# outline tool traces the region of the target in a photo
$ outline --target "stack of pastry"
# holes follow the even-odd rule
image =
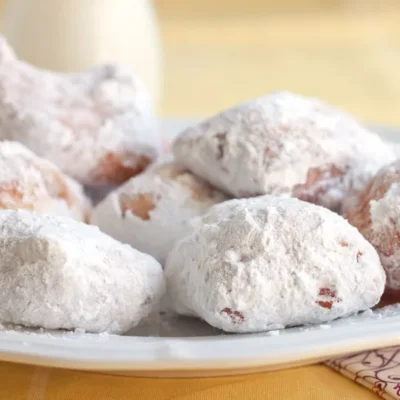
[[[173,311],[181,315],[198,317],[218,328],[231,332],[255,332],[313,323],[321,323],[369,309],[378,303],[385,289],[400,290],[400,205],[398,191],[400,168],[393,148],[351,116],[320,101],[285,92],[278,92],[235,106],[185,130],[173,141],[171,154],[159,160],[160,142],[146,92],[137,78],[119,66],[102,66],[82,74],[63,75],[36,69],[17,60],[3,40],[0,51],[0,162],[3,166],[0,178],[0,289],[0,322],[53,329],[84,329],[89,331],[122,333],[134,326],[157,308],[166,291]],[[111,185],[116,187],[92,210],[81,186]]]

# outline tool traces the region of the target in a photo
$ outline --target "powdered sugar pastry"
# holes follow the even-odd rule
[[[155,165],[141,175],[133,178],[112,193],[94,209],[91,219],[92,223],[99,226],[103,231],[123,242],[131,244],[135,248],[150,254],[163,263],[174,242],[184,236],[190,228],[190,220],[202,214],[210,206],[227,199],[222,193],[188,171],[171,161]]]
[[[395,158],[392,150],[376,135],[366,129],[350,116],[315,99],[310,99],[287,92],[277,92],[236,106],[184,131],[177,139],[174,145],[174,152],[177,161],[188,168],[194,173],[235,197],[250,197],[263,194],[290,195],[340,211],[343,198],[349,193],[360,190],[368,179],[374,173],[383,165]]]
[[[400,160],[399,160],[381,169],[377,175],[373,178],[365,189],[359,195],[353,208],[349,210],[348,215],[349,222],[356,226],[365,237],[374,245],[378,252],[387,274],[387,285],[389,289],[400,290]]]
[[[129,71],[118,65],[103,65],[79,74],[64,74],[41,70],[17,60],[3,38],[0,38],[0,90],[2,94],[0,100],[0,138],[20,141],[39,155],[49,159],[65,172],[85,184],[107,184],[120,183],[142,171],[158,154],[160,143],[156,130],[149,97],[140,80]]]
[[[0,215],[0,322],[17,324],[29,327],[41,327],[49,329],[74,329],[97,332],[123,333],[136,325],[156,307],[164,291],[164,279],[161,265],[150,256],[139,252],[127,245],[122,244],[102,233],[97,228],[66,218],[23,211],[1,210]]]
[[[197,219],[190,234],[176,243],[167,260],[165,271],[173,309],[181,314],[200,317],[213,326],[229,332],[256,332],[312,323],[322,323],[370,308],[378,302],[384,290],[385,274],[375,249],[364,239],[362,235],[343,218],[327,209],[291,198],[263,196],[255,198],[229,201],[211,207],[203,217]]]
[[[85,196],[81,186],[76,182],[64,174],[50,162],[37,156],[19,142],[2,141],[0,145],[0,208],[22,209],[68,216],[82,221],[87,219],[90,208],[90,202]]]

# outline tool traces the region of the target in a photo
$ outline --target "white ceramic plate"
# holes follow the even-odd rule
[[[391,306],[375,312],[369,311],[361,315],[335,321],[330,324],[310,327],[295,328],[261,334],[247,335],[233,335],[225,334],[198,320],[181,318],[166,314],[149,320],[124,336],[102,334],[96,335],[77,332],[46,332],[18,329],[5,329],[0,331],[0,360],[54,367],[99,371],[120,374],[163,376],[206,376],[245,373],[308,364],[324,360],[332,356],[400,344],[400,306]],[[161,128],[165,134],[172,135],[178,132],[191,121],[165,121]],[[396,140],[395,130],[382,129],[378,129],[390,140]]]
[[[121,336],[102,334],[98,335],[76,332],[44,332],[29,330],[4,330],[0,332],[0,360],[47,366],[97,371],[118,374],[145,376],[173,376],[177,377],[226,375],[278,369],[318,362],[338,355],[400,344],[400,307],[393,306],[388,309],[366,313],[353,317],[335,321],[330,324],[288,329],[260,334],[231,335],[223,333],[198,320],[181,318],[165,315],[158,320],[135,329],[126,336]]]

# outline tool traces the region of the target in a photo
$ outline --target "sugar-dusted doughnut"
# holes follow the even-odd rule
[[[40,158],[27,148],[18,142],[0,141],[0,209],[25,209],[33,211],[50,213],[67,216],[82,221],[87,221],[90,209],[90,203],[84,194],[81,185],[63,173],[48,160]]]
[[[4,39],[0,37],[0,138],[4,139],[20,141],[37,154],[50,160],[66,173],[82,183],[90,185],[121,183],[145,169],[157,156],[160,144],[156,130],[149,97],[140,80],[129,71],[118,65],[107,65],[96,67],[83,73],[65,74],[41,70],[17,60]]]
[[[125,245],[100,232],[98,228],[75,221],[69,218],[28,212],[24,210],[0,210],[0,322],[51,329],[80,329],[93,332],[123,333],[136,325],[155,308],[164,292],[165,286],[162,268],[156,260]]]
[[[254,198],[227,201],[212,207],[202,217],[197,219],[190,233],[176,243],[167,260],[165,270],[172,308],[180,314],[199,317],[213,326],[229,332],[255,332],[313,323],[322,323],[372,307],[379,301],[385,287],[385,274],[375,249],[361,234],[342,217],[325,208],[291,198],[263,196]]]
[[[292,196],[340,211],[342,201],[349,191],[358,190],[369,176],[395,157],[392,150],[375,134],[366,129],[350,116],[318,100],[303,97],[287,92],[277,92],[236,106],[185,130],[175,141],[173,148],[177,162],[217,187],[236,197],[250,197],[265,194]],[[362,167],[366,173],[357,172]]]
[[[185,235],[189,229],[191,219],[200,215],[210,206],[226,199],[225,195],[188,171],[173,162],[168,161],[156,165],[140,175],[133,178],[110,194],[95,208],[91,218],[91,222],[107,233],[119,240],[153,256],[163,263],[174,242]]]
[[[400,291],[400,159],[382,168],[373,179],[372,178],[367,186],[358,196],[352,208],[348,210],[347,215],[349,222],[359,229],[368,241],[372,243],[380,255],[381,261],[387,275],[387,287],[393,290]]]

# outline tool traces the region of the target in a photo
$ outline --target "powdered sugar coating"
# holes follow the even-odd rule
[[[396,159],[400,159],[400,143],[398,141],[396,142],[387,141],[388,144],[392,149],[396,156]]]
[[[79,74],[64,74],[41,70],[17,60],[1,36],[0,38],[0,138],[19,141],[23,143],[37,154],[49,159],[65,172],[84,184],[107,184],[120,183],[142,171],[158,154],[160,143],[155,127],[150,99],[141,81],[129,71],[118,65],[103,65]]]
[[[377,303],[382,295],[385,283],[385,274],[375,250],[345,219],[327,209],[291,198],[264,196],[255,198],[228,201],[212,207],[203,217],[198,219],[191,233],[177,243],[168,257],[165,270],[168,290],[172,299],[172,307],[180,314],[200,317],[213,326],[232,332],[255,332],[311,323],[320,323],[368,309]]]
[[[133,327],[155,307],[163,294],[165,287],[162,269],[158,262],[149,256],[120,243],[100,232],[97,228],[62,217],[31,213],[24,211],[1,210],[0,215],[0,322],[52,329],[82,329],[89,332],[99,332],[122,333]]]
[[[387,276],[387,286],[389,289],[400,290],[400,160],[395,162],[381,169],[377,175],[373,178],[365,189],[358,197],[354,207],[349,211],[347,216],[350,223],[357,227],[362,234],[375,246],[381,259],[382,264],[385,269]]]
[[[107,233],[119,240],[153,256],[158,260],[163,263],[174,242],[184,236],[190,228],[190,220],[204,213],[207,207],[227,199],[223,194],[189,172],[173,162],[165,162],[154,166],[144,173],[130,180],[106,197],[95,209],[91,218],[91,222]]]
[[[85,196],[81,186],[76,182],[64,174],[50,162],[37,156],[19,142],[2,141],[0,145],[0,208],[13,209],[25,209],[33,211],[50,213],[67,216],[82,221],[87,220],[90,208],[90,202]]]
[[[348,192],[361,187],[365,178],[395,157],[391,149],[376,135],[368,131],[350,116],[327,105],[318,100],[306,98],[286,92],[277,92],[239,105],[223,112],[185,131],[179,136],[174,145],[176,160],[196,174],[223,190],[237,197],[250,197],[263,194],[290,195],[340,211],[341,202]]]

